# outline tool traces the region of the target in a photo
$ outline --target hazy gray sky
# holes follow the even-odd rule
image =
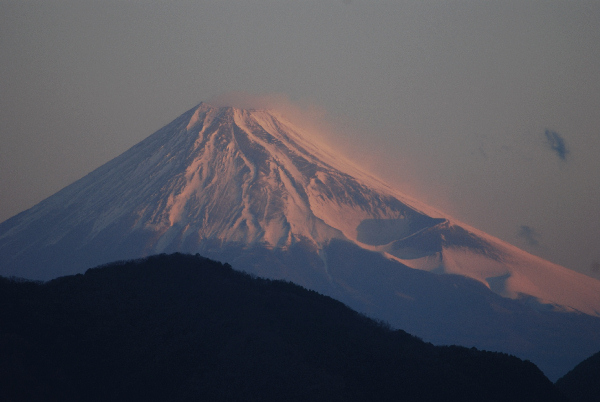
[[[468,223],[549,260],[599,278],[600,274],[600,121],[600,1],[375,1],[371,0],[233,1],[52,1],[0,0],[0,222],[30,207],[129,148],[199,102],[233,91],[283,96],[334,124],[332,139],[365,166],[393,184]]]

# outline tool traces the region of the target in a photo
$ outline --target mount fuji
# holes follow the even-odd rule
[[[44,280],[83,272],[88,268],[117,260],[140,258],[151,254],[177,252],[195,253],[231,263],[234,267],[263,277],[288,280],[335,298],[364,313],[383,320],[436,344],[457,344],[510,353],[533,361],[552,379],[556,379],[585,358],[600,350],[600,282],[539,258],[465,224],[394,189],[365,172],[278,113],[267,110],[246,110],[201,103],[124,153],[40,203],[0,224],[0,275]]]

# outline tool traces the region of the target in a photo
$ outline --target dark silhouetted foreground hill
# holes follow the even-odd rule
[[[63,401],[152,400],[160,401],[179,400],[283,400],[364,401],[407,400],[548,401],[563,400],[557,389],[534,364],[508,355],[458,347],[435,347],[399,330],[394,331],[351,310],[341,303],[290,283],[253,278],[230,267],[198,256],[174,254],[112,264],[89,270],[83,275],[64,277],[42,284],[0,278],[0,400],[59,400]]]
[[[573,402],[595,402],[600,400],[600,351],[579,364],[572,370],[556,382],[556,386]]]

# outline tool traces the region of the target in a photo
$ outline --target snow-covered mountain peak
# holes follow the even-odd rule
[[[4,273],[19,274],[17,260],[28,250],[51,249],[61,244],[73,248],[102,243],[108,237],[126,250],[134,249],[143,255],[177,250],[193,252],[209,242],[272,249],[285,249],[297,243],[305,244],[319,254],[335,239],[349,242],[416,269],[462,275],[475,279],[502,296],[513,298],[528,296],[562,310],[574,310],[597,316],[600,311],[600,282],[539,259],[459,222],[435,209],[405,195],[357,167],[335,150],[320,143],[314,135],[270,110],[217,107],[201,103],[126,152],[41,203],[0,225],[0,249],[5,255]],[[14,255],[15,242],[27,245]]]
[[[556,378],[600,347],[600,282],[543,260],[465,224],[397,190],[350,162],[332,146],[319,143],[319,133],[270,110],[221,107],[200,103],[113,160],[31,208],[0,224],[0,275],[44,279],[81,272],[103,263],[177,251],[192,253],[231,263],[235,268],[268,278],[289,280],[335,298],[364,313],[372,315],[434,343],[459,344],[510,353],[533,361]]]

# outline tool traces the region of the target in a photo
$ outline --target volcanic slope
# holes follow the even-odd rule
[[[530,350],[553,346],[537,339],[547,332],[566,332],[564,319],[573,320],[571,330],[580,332],[586,339],[573,346],[577,351],[554,351],[561,359],[549,358],[546,371],[555,366],[557,376],[600,347],[600,282],[533,256],[477,230],[395,190],[361,170],[274,111],[244,110],[201,103],[129,150],[44,201],[0,224],[0,273],[4,275],[46,280],[112,261],[176,251],[196,253],[232,263],[240,269],[265,277],[290,280],[341,300],[355,308],[435,342],[463,344],[514,353],[524,358],[540,358]]]

